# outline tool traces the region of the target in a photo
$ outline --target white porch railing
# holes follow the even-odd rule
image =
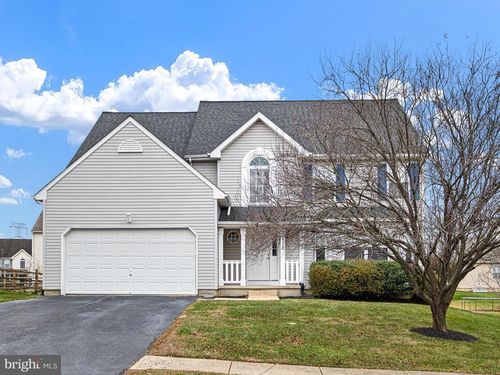
[[[225,284],[240,284],[241,278],[241,260],[225,260],[222,262],[223,266],[222,268],[223,274],[223,280]]]
[[[285,260],[285,279],[286,283],[299,283],[301,278],[300,276],[301,274],[301,269],[300,260]]]

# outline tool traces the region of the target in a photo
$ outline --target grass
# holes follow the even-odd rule
[[[235,360],[339,367],[472,372],[479,373],[500,373],[500,357],[497,349],[500,335],[500,317],[476,314],[455,309],[449,309],[448,324],[450,329],[466,332],[480,338],[476,343],[457,342],[424,337],[408,331],[412,327],[432,325],[429,307],[419,304],[320,300],[282,300],[278,301],[201,301],[191,305],[151,347],[148,354]]]
[[[0,290],[0,303],[4,302],[8,302],[12,301],[19,300],[31,299],[37,297],[37,295],[33,293],[29,292],[15,291]]]
[[[454,295],[453,300],[459,300],[463,298],[464,297],[472,297],[491,298],[498,298],[500,297],[500,293],[482,292],[474,292],[457,291]]]
[[[500,317],[500,300],[490,301],[481,300],[477,301],[468,301],[464,304],[461,302],[462,298],[467,297],[492,298],[500,298],[500,293],[478,292],[463,292],[457,291],[454,295],[453,299],[450,306],[455,308],[467,310],[484,314],[496,315]]]

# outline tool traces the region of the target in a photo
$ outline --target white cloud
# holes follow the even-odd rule
[[[10,192],[12,197],[20,199],[27,199],[31,197],[30,193],[26,192],[23,188],[17,188],[19,189],[14,189]]]
[[[0,205],[17,205],[19,204],[17,200],[13,198],[9,197],[0,197]]]
[[[10,180],[4,176],[2,175],[0,175],[0,188],[10,187],[12,184]]]
[[[9,196],[0,197],[0,205],[16,205],[23,204],[23,200],[31,198],[31,195],[22,188],[17,188],[19,189],[12,189]]]
[[[185,51],[179,55],[174,63],[168,69],[161,66],[152,69],[139,71],[129,75],[123,75],[116,80],[109,83],[96,97],[84,95],[84,81],[79,78],[73,78],[64,82],[58,91],[42,89],[47,77],[47,72],[39,67],[34,59],[22,59],[4,63],[0,60],[0,123],[35,127],[42,131],[54,129],[64,129],[69,131],[69,140],[80,141],[95,121],[101,111],[182,111],[195,110],[200,100],[233,100],[280,99],[283,89],[272,83],[243,84],[233,80],[225,63],[215,62],[209,58],[203,58],[191,51]]]
[[[7,157],[12,160],[22,158],[28,155],[23,149],[18,149],[18,150],[11,148],[7,148],[6,151]]]

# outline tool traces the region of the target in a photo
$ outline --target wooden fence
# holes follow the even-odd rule
[[[0,268],[0,290],[14,290],[25,291],[30,290],[36,293],[40,292],[42,287],[42,278],[43,274],[37,270],[35,271],[30,271],[19,269],[4,268]]]

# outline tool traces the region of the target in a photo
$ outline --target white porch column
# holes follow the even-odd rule
[[[299,282],[303,283],[304,281],[304,257],[305,247],[304,238],[303,232],[300,232],[300,238],[299,243],[300,241],[299,250],[299,263],[300,267]]]
[[[286,285],[285,268],[285,256],[286,258],[285,251],[285,247],[286,245],[285,240],[285,236],[281,236],[279,243],[280,245],[280,272],[279,285]]]
[[[222,228],[218,228],[218,271],[219,269],[218,276],[218,280],[219,286],[223,286],[224,284],[223,271],[223,264],[224,234],[224,229]]]
[[[246,286],[246,229],[241,227],[240,232],[240,252],[241,256],[240,260],[241,262],[240,285],[242,286]]]

